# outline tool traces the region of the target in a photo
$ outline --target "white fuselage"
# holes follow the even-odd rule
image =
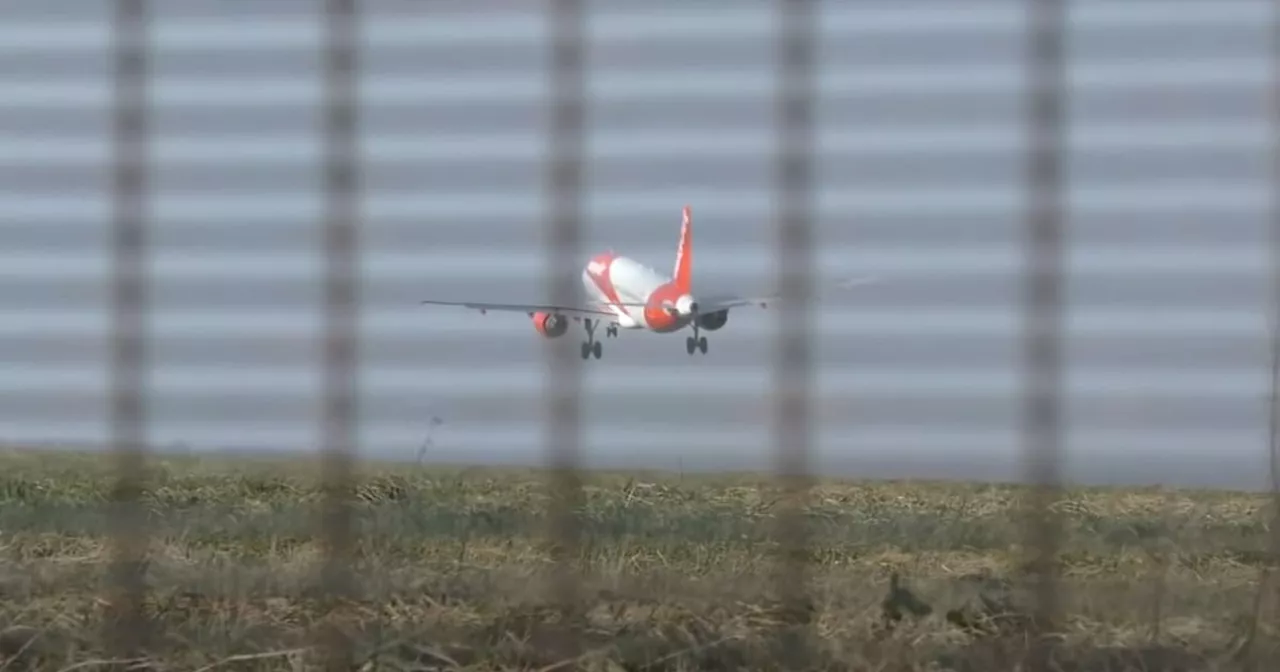
[[[608,254],[601,254],[592,259],[583,270],[582,281],[588,296],[597,301],[609,305],[616,315],[618,326],[627,329],[661,328],[665,331],[676,325],[670,324],[671,317],[664,317],[662,325],[650,324],[645,314],[644,304],[648,304],[655,291],[672,283],[672,278],[662,274],[650,267],[627,257]],[[678,328],[688,324],[688,319],[680,319]]]

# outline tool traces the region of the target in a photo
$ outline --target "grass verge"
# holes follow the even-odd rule
[[[368,466],[356,487],[359,542],[353,567],[362,584],[349,626],[358,643],[359,669],[536,669],[683,670],[773,669],[781,664],[777,642],[795,627],[772,578],[773,492],[762,477],[590,474],[581,515],[584,542],[572,560],[581,577],[580,608],[565,611],[547,591],[550,562],[543,514],[549,500],[541,474],[532,471]],[[1028,647],[1019,489],[994,485],[822,482],[814,489],[810,509],[811,608],[801,633],[813,669],[1010,670]],[[1062,550],[1064,618],[1053,648],[1063,670],[1245,670],[1242,651],[1252,651],[1274,664],[1280,640],[1265,623],[1253,628],[1254,597],[1267,555],[1267,498],[1259,495],[1192,491],[1081,489],[1068,492],[1056,506],[1064,520]],[[298,463],[171,458],[152,462],[146,501],[150,542],[148,613],[154,627],[149,653],[152,669],[194,669],[213,664],[239,670],[295,669],[308,663],[307,636],[322,614],[315,581],[319,564],[316,473]],[[54,670],[106,657],[102,634],[109,525],[103,507],[110,490],[109,464],[93,456],[16,453],[0,456],[0,627],[0,651],[14,668],[27,663]]]

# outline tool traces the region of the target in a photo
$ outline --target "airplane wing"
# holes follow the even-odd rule
[[[434,305],[462,307],[477,310],[482,313],[490,311],[520,312],[530,314],[537,312],[551,312],[591,316],[595,315],[613,317],[618,316],[604,304],[588,304],[580,306],[561,306],[549,304],[516,304],[452,301],[423,300],[422,305]]]
[[[698,296],[698,309],[700,313],[708,314],[731,308],[750,305],[757,305],[764,307],[778,299],[778,294],[765,296],[751,297],[742,297],[733,295],[703,296]]]
[[[777,293],[750,297],[744,297],[733,295],[698,296],[699,312],[704,313],[710,313],[732,308],[751,305],[757,305],[764,308],[769,304],[777,301],[782,297]],[[850,288],[860,285],[876,283],[878,279],[873,277],[863,277],[844,280],[839,283],[842,288]]]

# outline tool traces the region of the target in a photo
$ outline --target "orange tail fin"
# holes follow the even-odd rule
[[[692,232],[691,209],[687,204],[682,211],[682,222],[673,278],[674,282],[681,291],[687,293],[691,291],[692,269]]]

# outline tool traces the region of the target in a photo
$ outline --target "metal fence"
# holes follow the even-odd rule
[[[1038,557],[1040,626],[1051,630],[1058,611],[1052,558],[1059,537],[1050,508],[1064,455],[1064,386],[1068,170],[1067,127],[1075,85],[1068,78],[1069,11],[1114,13],[1113,37],[1138,40],[1145,25],[1247,14],[1275,3],[1188,3],[1186,17],[1139,3],[1113,4],[1026,0],[1023,27],[1025,159],[1017,176],[1025,181],[1025,274],[1018,287],[1023,298],[1021,442],[1029,477],[1043,486],[1029,513],[1027,534]],[[934,22],[941,34],[948,23],[982,22],[953,7],[949,16],[883,4],[842,10],[811,0],[780,0],[774,4],[769,47],[776,54],[776,95],[770,115],[777,125],[772,187],[777,211],[760,213],[777,231],[769,246],[777,259],[777,336],[773,346],[772,442],[780,485],[792,507],[777,528],[786,550],[779,559],[779,586],[796,600],[793,613],[803,613],[806,597],[791,588],[804,585],[806,539],[801,511],[812,471],[815,440],[815,315],[824,309],[814,302],[818,207],[815,154],[820,150],[816,104],[822,95],[818,36],[824,11],[863,12],[887,26]],[[115,641],[123,658],[135,655],[144,647],[143,601],[146,536],[138,511],[146,452],[149,300],[148,241],[152,228],[165,226],[148,208],[150,140],[157,129],[149,101],[153,71],[151,21],[161,2],[118,0],[111,4],[112,101],[112,270],[111,433],[120,460],[116,496],[118,530]],[[368,13],[429,15],[462,11],[445,3],[357,3],[353,0],[328,0],[326,14],[284,3],[280,11],[291,16],[310,12],[323,21],[323,168],[324,331],[323,412],[325,584],[331,590],[333,617],[360,586],[349,570],[353,530],[349,509],[358,409],[362,162],[358,145],[361,122],[362,23]],[[573,269],[579,264],[591,167],[586,154],[591,59],[586,0],[553,0],[544,4],[549,79],[547,135],[549,153],[541,167],[549,204],[543,221],[547,267]],[[573,513],[580,496],[577,469],[584,451],[582,367],[571,347],[548,348],[543,420],[545,458],[555,469],[551,485],[559,508],[550,533],[566,558],[579,541]],[[1237,55],[1218,29],[1229,20],[1208,20],[1203,43],[1191,43],[1204,67],[1181,74],[1190,81],[1200,77],[1204,97],[1216,95],[1211,71]],[[1164,196],[1186,204],[1175,183],[1161,193],[1149,190],[1116,211],[1110,226],[1125,226],[1125,212],[1147,224],[1171,210],[1155,200]],[[333,631],[320,632],[318,641],[331,648],[335,669],[349,669],[350,645]],[[1158,225],[1143,225],[1127,252],[1138,262],[1144,247],[1159,248]],[[555,303],[572,303],[577,297],[576,279],[551,280],[545,289]],[[552,591],[574,604],[574,577],[566,571]],[[1275,50],[1268,55],[1266,91],[1278,91]],[[1234,210],[1221,235],[1237,241],[1242,227],[1226,228],[1249,218]],[[1280,303],[1279,275],[1265,300],[1272,309]],[[275,10],[245,6],[246,23]],[[1275,273],[1280,243],[1273,237],[1268,264]],[[1179,75],[1148,71],[1152,80],[1177,81]],[[1280,112],[1272,112],[1268,137],[1274,138]],[[494,4],[493,13],[533,11]],[[1265,214],[1274,237],[1280,226],[1275,214]],[[1188,247],[1214,238],[1201,230]],[[998,10],[984,2],[974,16]],[[697,148],[672,159],[696,159]],[[1050,669],[1043,650],[1037,669]],[[194,15],[211,8],[195,2]],[[1212,218],[1212,206],[1195,212]],[[958,86],[937,78],[940,88]]]

